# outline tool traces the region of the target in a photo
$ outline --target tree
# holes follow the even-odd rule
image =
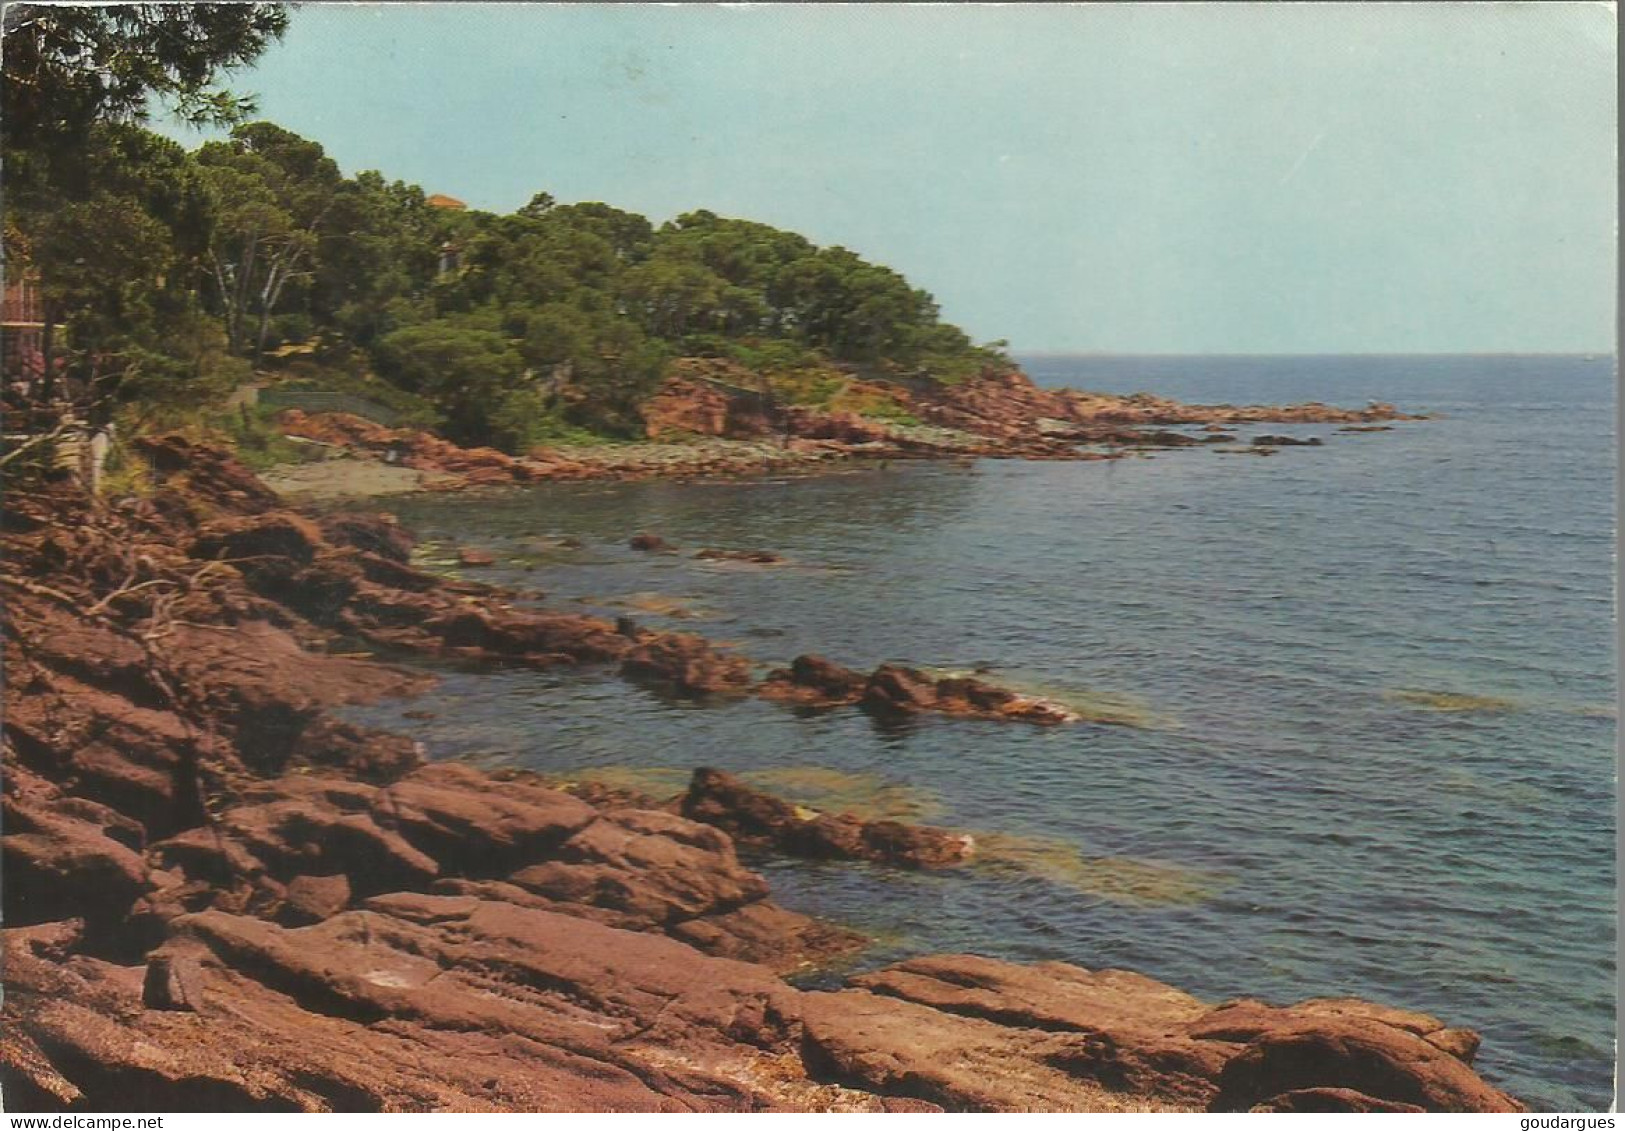
[[[291,282],[308,277],[312,260],[342,179],[337,166],[317,144],[269,123],[259,122],[235,127],[230,141],[206,144],[197,155],[198,164],[215,197],[218,216],[206,257],[233,351],[243,351],[250,346],[255,364],[260,361],[271,319]]]
[[[460,326],[446,319],[394,331],[381,340],[374,354],[380,374],[397,385],[427,398],[445,415],[447,437],[464,444],[485,444],[504,439],[493,435],[492,420],[509,394],[518,389],[524,363],[505,337],[493,331]]]
[[[148,4],[57,6],[15,4],[5,8],[4,67],[0,80],[0,139],[5,147],[7,259],[37,275],[46,306],[42,370],[46,377],[45,400],[57,369],[55,324],[70,323],[76,347],[70,359],[90,385],[117,384],[147,346],[134,347],[138,339],[161,346],[164,334],[152,319],[187,306],[187,296],[174,293],[189,274],[181,265],[194,253],[207,221],[207,206],[180,148],[137,128],[157,103],[196,123],[229,122],[245,113],[251,101],[215,87],[219,73],[250,62],[285,31],[287,13],[277,4]]]
[[[429,207],[423,189],[400,181],[388,182],[377,172],[364,172],[336,187],[327,222],[321,227],[310,279],[310,314],[317,325],[336,331],[353,343],[367,348],[382,336],[406,324],[399,316],[435,284],[441,246],[457,237],[456,229],[469,221],[465,214]]]
[[[642,435],[644,426],[640,406],[654,391],[668,355],[659,342],[647,338],[634,321],[604,306],[593,310],[562,303],[541,307],[530,316],[521,350],[526,364],[550,376],[549,386],[559,410],[569,423],[597,432],[630,437]]]
[[[719,322],[726,282],[702,263],[680,253],[661,252],[627,273],[624,293],[645,327],[654,335],[669,338],[680,338],[688,333],[720,329]]]
[[[44,352],[52,358],[47,373],[55,377],[61,355],[65,374],[77,380],[88,400],[104,409],[129,368],[140,363],[150,368],[165,351],[165,339],[174,319],[186,320],[195,304],[190,288],[190,268],[210,222],[208,200],[182,147],[136,127],[104,124],[90,131],[77,156],[83,180],[47,204],[32,194],[8,203],[19,246],[8,249],[37,272],[47,330]],[[58,322],[66,323],[75,348],[64,351],[52,332]],[[49,402],[55,390],[47,386],[42,397]]]
[[[0,114],[7,149],[30,149],[45,145],[68,151],[98,122],[144,122],[154,98],[188,121],[200,124],[227,124],[251,113],[253,100],[215,87],[218,73],[250,63],[285,32],[288,17],[283,5],[259,3],[72,5],[16,4],[5,9],[4,78],[0,88]]]

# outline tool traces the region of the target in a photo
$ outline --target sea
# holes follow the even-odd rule
[[[721,767],[809,806],[918,820],[973,832],[981,853],[971,867],[919,873],[853,863],[757,860],[782,905],[854,927],[874,939],[855,969],[944,950],[1137,970],[1214,1001],[1355,996],[1426,1012],[1483,1034],[1479,1071],[1538,1110],[1605,1110],[1613,1099],[1616,955],[1615,359],[1570,356],[1113,357],[1051,355],[1021,359],[1038,383],[1121,393],[1148,391],[1198,403],[1388,402],[1430,418],[1363,433],[1328,425],[1242,426],[1239,442],[1093,462],[899,463],[729,481],[558,484],[486,494],[407,497],[390,506],[423,537],[422,560],[452,570],[457,546],[486,548],[499,560],[483,579],[542,590],[546,607],[635,617],[642,625],[698,631],[770,666],[810,651],[855,668],[892,660],[941,671],[967,671],[1075,706],[1087,721],[1055,728],[932,717],[884,722],[849,708],[813,712],[752,699],[705,705],[672,700],[601,671],[444,670],[433,693],[359,710],[357,718],[420,738],[431,754],[675,794],[696,765]],[[647,530],[685,548],[771,549],[791,561],[767,567],[630,551],[627,538]],[[1325,441],[1263,458],[1234,450],[1262,431]]]

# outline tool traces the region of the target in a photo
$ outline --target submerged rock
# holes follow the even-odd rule
[[[1314,446],[1320,446],[1324,443],[1320,437],[1299,438],[1283,435],[1266,434],[1253,437],[1252,444],[1257,447]]]
[[[788,560],[775,552],[764,550],[731,550],[711,548],[705,548],[696,552],[694,556],[698,560],[732,561],[759,564],[782,564]]]
[[[1448,713],[1463,713],[1472,712],[1495,713],[1516,709],[1516,704],[1508,699],[1491,696],[1423,689],[1401,689],[1389,693],[1391,697],[1413,706],[1430,710]]]

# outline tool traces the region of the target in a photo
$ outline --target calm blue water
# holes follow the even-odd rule
[[[987,865],[921,876],[851,865],[765,864],[781,903],[861,927],[878,937],[867,964],[935,949],[1138,969],[1210,998],[1356,995],[1430,1011],[1485,1033],[1480,1069],[1539,1108],[1602,1109],[1612,1096],[1614,939],[1613,362],[1570,358],[1044,359],[1028,364],[1040,382],[1217,402],[1386,399],[1442,417],[1370,435],[1313,426],[1243,429],[1326,436],[1326,446],[1258,458],[1195,449],[1113,462],[896,466],[794,481],[554,486],[497,495],[409,499],[395,509],[428,538],[489,548],[504,560],[492,579],[542,587],[555,607],[675,596],[708,619],[643,621],[692,627],[768,662],[812,650],[857,667],[893,659],[952,669],[989,664],[998,678],[1115,706],[1144,725],[1044,729],[940,719],[887,728],[850,709],[814,715],[756,701],[713,707],[673,704],[599,673],[451,672],[429,698],[372,709],[367,718],[419,736],[435,751],[567,774],[604,767],[674,782],[698,763],[761,772],[818,802],[811,767],[854,775],[848,789],[881,786],[939,823],[989,833]],[[686,546],[771,547],[799,564],[770,570],[630,553],[625,538],[646,529]],[[544,540],[569,534],[587,543],[581,552],[551,551]],[[1439,711],[1438,694],[1476,697],[1471,710]],[[403,709],[438,711],[434,720],[404,720]]]

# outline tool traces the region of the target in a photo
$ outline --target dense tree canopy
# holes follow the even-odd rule
[[[885,266],[764,224],[694,210],[663,224],[600,202],[561,204],[544,191],[507,216],[435,205],[422,189],[369,171],[347,178],[319,144],[268,122],[241,123],[245,100],[214,85],[221,71],[250,60],[284,30],[286,16],[278,5],[206,4],[23,9],[7,37],[5,68],[6,251],[36,275],[51,317],[69,329],[60,349],[79,385],[116,390],[131,375],[142,396],[156,395],[154,381],[240,380],[250,367],[274,366],[285,345],[325,366],[328,376],[377,377],[438,418],[449,436],[513,449],[574,430],[628,436],[642,433],[641,409],[671,358],[688,355],[730,358],[760,370],[873,376],[960,375],[1000,359],[939,318],[934,299]],[[155,99],[196,120],[236,123],[229,136],[189,153],[139,126]]]
[[[6,7],[0,103],[0,128],[6,177],[5,252],[13,273],[20,268],[35,280],[44,305],[43,393],[50,400],[59,376],[69,378],[99,412],[130,378],[202,374],[204,354],[217,354],[215,335],[201,317],[195,267],[216,223],[218,195],[211,195],[194,159],[180,147],[138,127],[156,103],[194,123],[227,123],[251,110],[251,101],[216,86],[220,73],[253,60],[286,28],[286,12],[276,4],[161,4],[57,6],[19,4]],[[56,337],[58,323],[68,330],[66,342]]]

